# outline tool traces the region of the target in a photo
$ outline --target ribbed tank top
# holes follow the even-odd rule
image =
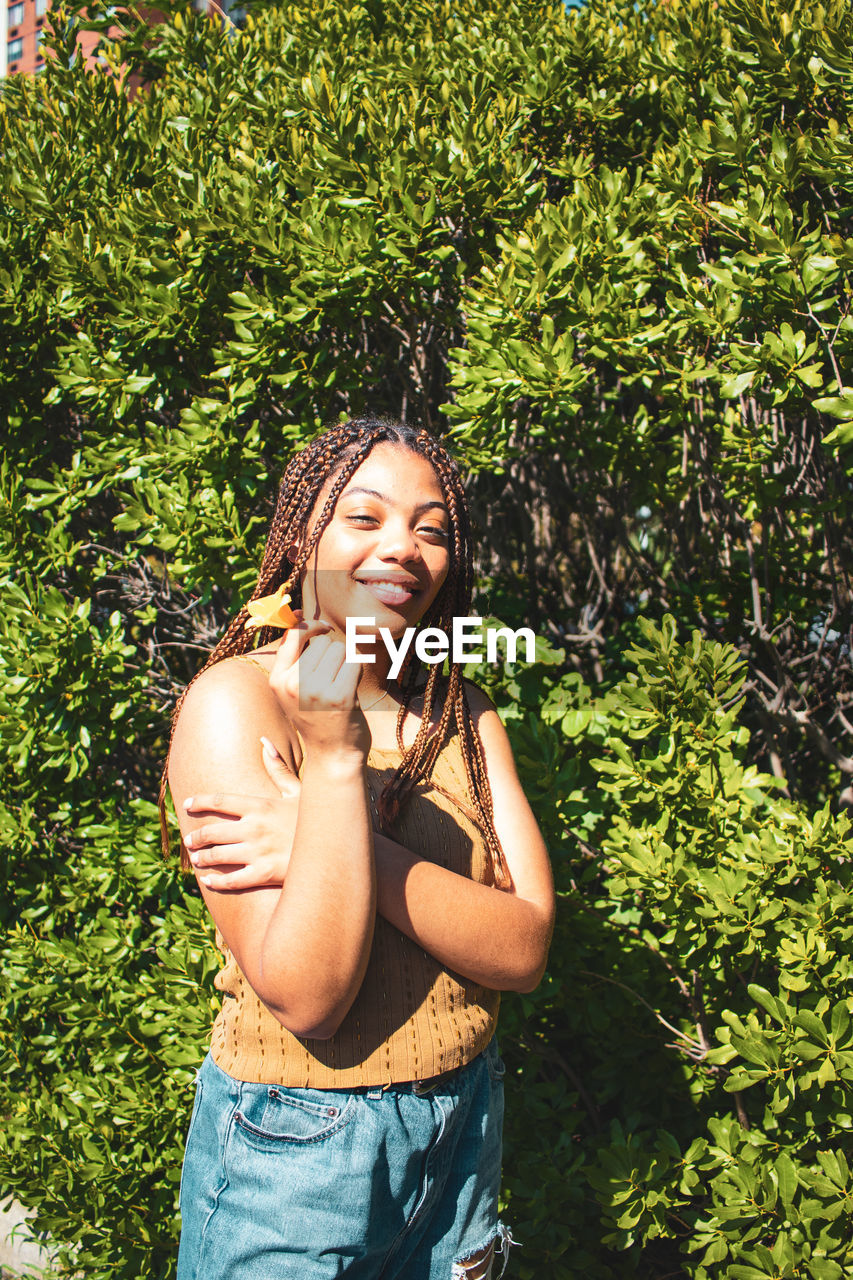
[[[218,1066],[237,1079],[295,1087],[354,1088],[432,1078],[469,1062],[487,1046],[496,1025],[500,994],[450,971],[378,914],[368,966],[359,994],[334,1036],[324,1040],[297,1037],[284,1028],[257,997],[218,932],[216,940],[226,959],[214,982],[225,997],[212,1032],[211,1055]],[[481,883],[493,883],[491,860],[479,827],[436,787],[435,783],[471,808],[458,738],[454,735],[439,754],[431,782],[419,783],[391,831],[392,838],[421,857]],[[398,749],[370,749],[365,773],[372,811],[377,818],[376,801],[402,758]]]

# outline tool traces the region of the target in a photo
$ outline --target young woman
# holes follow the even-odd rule
[[[508,1251],[509,1235],[497,1220],[504,1071],[493,1040],[500,990],[530,991],[542,977],[553,923],[554,893],[545,846],[518,781],[505,731],[490,701],[451,662],[448,673],[411,655],[393,683],[381,627],[396,642],[411,625],[435,626],[451,634],[453,617],[470,613],[472,574],[468,516],[458,472],[443,448],[425,431],[363,418],[331,428],[295,456],[285,471],[254,600],[286,587],[296,608],[296,626],[251,633],[243,608],[178,706],[167,772],[185,844],[226,960],[215,983],[225,996],[198,1082],[182,1177],[179,1280],[443,1280],[490,1277],[495,1253]],[[346,618],[356,617],[376,661],[346,662]]]

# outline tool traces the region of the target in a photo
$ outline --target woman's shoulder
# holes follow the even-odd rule
[[[182,711],[191,708],[201,708],[209,704],[216,705],[234,700],[250,702],[275,696],[269,686],[269,674],[272,668],[272,659],[264,660],[264,655],[242,654],[224,658],[203,669],[188,686],[182,705]]]
[[[227,657],[204,669],[189,686],[182,702],[177,720],[173,750],[181,750],[183,743],[194,744],[201,740],[211,744],[215,741],[219,750],[227,750],[229,744],[240,750],[249,734],[256,740],[260,735],[269,736],[285,759],[291,758],[298,747],[297,735],[268,682],[275,654],[261,650],[250,654]]]
[[[502,723],[492,700],[482,688],[469,679],[463,679],[466,698],[475,729],[482,735],[484,726],[488,734],[490,727],[494,728],[495,724],[502,729]]]
[[[491,770],[499,769],[508,770],[515,775],[515,766],[510,741],[506,730],[494,703],[485,691],[467,678],[464,682],[467,700],[475,730],[479,736]]]

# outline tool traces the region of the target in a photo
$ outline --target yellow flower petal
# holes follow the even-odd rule
[[[288,629],[297,624],[297,618],[289,607],[290,595],[285,593],[283,585],[276,593],[247,602],[246,607],[250,615],[245,624],[244,629],[251,629],[266,626]]]

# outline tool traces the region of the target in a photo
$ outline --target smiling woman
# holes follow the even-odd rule
[[[502,1113],[502,1065],[493,1040],[501,989],[531,990],[543,973],[553,920],[553,888],[544,844],[517,778],[506,735],[493,707],[451,658],[446,672],[410,651],[393,681],[387,647],[377,645],[374,663],[347,661],[345,638],[350,619],[370,617],[373,630],[397,639],[414,627],[448,628],[470,612],[472,577],[468,518],[460,476],[446,452],[426,431],[364,418],[330,429],[294,458],[285,472],[254,598],[280,591],[293,601],[295,625],[245,630],[249,609],[241,610],[177,707],[167,777],[180,814],[184,865],[195,869],[225,960],[215,983],[226,996],[201,1070],[182,1177],[179,1280],[318,1280],[344,1274],[363,1280],[428,1280],[490,1276],[495,1253],[508,1247],[509,1235],[497,1219]]]
[[[307,618],[322,617],[344,635],[347,619],[371,611],[377,629],[383,625],[395,636],[424,617],[447,579],[451,558],[449,545],[450,513],[435,471],[428,459],[386,441],[376,446],[341,493],[311,561],[310,570],[302,586],[303,609]],[[362,674],[361,692],[386,681],[387,668]]]

